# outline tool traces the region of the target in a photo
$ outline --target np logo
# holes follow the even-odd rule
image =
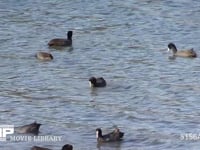
[[[6,136],[9,134],[13,134],[14,132],[14,125],[0,125],[0,141],[6,141]]]

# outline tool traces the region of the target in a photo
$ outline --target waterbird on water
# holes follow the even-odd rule
[[[50,47],[53,46],[71,46],[72,44],[72,38],[73,32],[72,31],[68,31],[67,36],[67,38],[65,39],[61,38],[57,38],[50,40],[48,44]]]
[[[172,51],[173,55],[173,57],[177,57],[175,56],[182,57],[197,57],[197,55],[195,51],[194,52],[193,48],[186,50],[182,50],[178,51],[174,43],[169,43],[168,46],[168,51]]]
[[[104,135],[102,135],[102,130],[99,128],[97,128],[96,131],[96,137],[98,142],[110,142],[121,141],[124,135],[125,134],[118,129],[120,128],[114,128],[116,129],[112,132]]]
[[[53,59],[53,58],[52,54],[45,52],[39,52],[37,53],[36,54],[36,58],[43,61],[49,61]]]
[[[41,125],[42,124],[38,123],[36,121],[30,124],[17,127],[14,128],[15,132],[17,133],[21,133],[22,134],[27,133],[36,134],[36,136],[39,132],[39,129]]]
[[[105,87],[106,86],[106,82],[104,78],[102,77],[97,78],[93,77],[92,77],[88,79],[90,80],[89,81],[90,87]]]
[[[61,150],[73,150],[73,146],[69,144],[67,144],[63,146]],[[34,146],[30,149],[33,150],[51,150],[51,149],[37,146]]]

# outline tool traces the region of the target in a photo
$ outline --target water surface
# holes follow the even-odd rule
[[[196,0],[189,1],[185,0],[179,0],[175,2],[170,0],[163,1],[157,0],[137,0],[115,1],[111,0],[91,1],[72,0],[58,1],[54,0],[48,1],[29,1],[2,0],[0,4],[0,75],[0,124],[13,124],[17,126],[27,124],[36,121],[42,123],[40,135],[56,135],[64,137],[61,142],[3,142],[0,146],[1,150],[20,149],[28,150],[34,145],[45,146],[56,150],[66,143],[73,144],[75,150],[100,150],[167,149],[198,149],[200,145],[199,140],[182,140],[179,136],[189,133],[200,134],[200,110],[199,105],[200,89],[199,70],[200,58],[188,59],[178,58],[174,60],[168,59],[167,46],[168,42],[174,42],[178,48],[194,48],[199,55],[199,49],[200,29],[200,2]],[[104,133],[111,131],[116,124],[125,134],[123,142],[98,146],[95,137],[95,128],[101,127]],[[48,48],[47,44],[50,39],[57,37],[66,37],[67,30],[73,30],[73,48],[64,48],[60,50]],[[93,90],[89,88],[88,79],[92,76],[103,76],[107,81],[107,87]],[[34,56],[39,50],[53,53],[54,60],[50,62],[43,62],[36,60]]]

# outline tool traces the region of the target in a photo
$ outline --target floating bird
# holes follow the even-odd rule
[[[73,146],[69,144],[67,144],[63,146],[61,150],[73,150]],[[47,148],[37,146],[34,146],[30,149],[33,150],[52,150]]]
[[[123,132],[119,132],[121,131],[117,128],[114,128],[116,129],[112,132],[104,135],[102,135],[102,130],[99,128],[97,128],[96,131],[96,137],[98,142],[111,142],[118,141],[122,140],[122,139],[124,135],[124,133]]]
[[[36,58],[43,61],[49,61],[53,59],[53,58],[52,54],[45,52],[39,52],[36,54]]]
[[[52,149],[42,147],[36,146],[34,146],[30,149],[33,150],[50,150]]]
[[[14,129],[16,133],[29,133],[36,134],[36,136],[39,132],[39,129],[41,125],[42,124],[40,124],[35,121],[35,122],[32,123],[27,125],[16,127],[14,128],[16,129]]]
[[[102,77],[99,78],[91,77],[89,80],[90,87],[105,87],[106,86],[106,82],[104,78]]]
[[[197,55],[195,51],[194,52],[193,48],[191,49],[178,51],[174,43],[169,43],[168,46],[168,51],[172,51],[173,52],[173,56],[177,57],[175,56],[184,57],[197,57]]]
[[[48,44],[50,46],[71,46],[72,44],[72,38],[73,32],[72,31],[68,31],[67,35],[67,39],[57,38],[50,40]]]

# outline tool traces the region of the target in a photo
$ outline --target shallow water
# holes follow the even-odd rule
[[[178,58],[174,60],[168,59],[167,46],[168,42],[175,42],[178,48],[194,48],[199,55],[200,23],[200,2],[196,0],[189,1],[185,0],[178,0],[174,2],[170,0],[163,1],[157,0],[138,0],[114,1],[110,0],[94,1],[69,0],[63,1],[29,1],[2,0],[0,4],[0,41],[1,45],[0,56],[0,114],[0,124],[13,124],[17,126],[31,123],[35,120],[43,124],[40,129],[40,135],[55,135],[62,136],[62,142],[1,142],[0,149],[4,150],[17,149],[27,150],[34,145],[45,146],[56,150],[66,143],[73,144],[75,150],[98,150],[167,149],[198,149],[200,145],[199,140],[182,140],[180,136],[189,133],[200,134],[200,109],[199,105],[200,89],[200,81],[199,77],[200,67],[200,58],[188,59]],[[124,140],[119,143],[106,144],[98,146],[95,137],[95,128],[101,127],[104,133],[111,131],[116,124],[125,134]],[[47,44],[50,39],[57,37],[66,37],[67,30],[73,30],[73,48],[64,48],[60,50],[48,48]],[[107,81],[107,88],[89,89],[88,79],[92,76],[103,76]],[[47,51],[53,54],[54,60],[50,62],[42,62],[35,59],[34,54],[39,51]]]

